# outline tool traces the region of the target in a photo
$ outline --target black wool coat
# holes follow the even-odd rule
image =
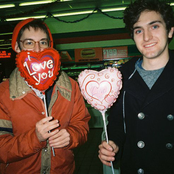
[[[109,120],[108,129],[109,139],[114,141],[119,147],[119,152],[115,157],[121,161],[121,174],[174,174],[174,54],[170,52],[170,58],[163,71],[153,86],[151,90],[150,90],[139,74],[135,69],[136,58],[132,59],[120,68],[123,78],[123,87],[118,99],[111,109],[111,112],[109,116]]]

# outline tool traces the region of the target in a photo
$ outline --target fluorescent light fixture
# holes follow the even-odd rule
[[[89,14],[93,12],[93,10],[89,10],[87,11],[81,11],[77,12],[65,13],[55,14],[51,14],[55,17],[60,17],[69,16],[76,15]],[[26,17],[12,18],[7,18],[6,21],[14,21],[23,20],[29,18],[35,18],[39,19],[47,17],[44,15],[40,16],[30,16]],[[96,11],[98,10],[94,11],[94,13],[98,12]]]
[[[45,4],[54,2],[57,0],[45,0],[41,1],[37,1],[29,2],[20,3],[19,6],[25,6],[34,5]],[[73,0],[60,0],[60,2],[71,1]]]
[[[8,8],[15,7],[15,4],[3,4],[5,5],[0,5],[0,8]]]
[[[8,47],[1,47],[0,45],[0,49],[7,50],[11,48],[11,47],[6,48]]]
[[[60,2],[73,1],[71,0],[60,0]]]
[[[0,33],[0,35],[9,35],[14,33],[11,32],[9,33]]]
[[[100,11],[105,12],[117,11],[121,11],[125,10],[126,7],[119,7],[117,8],[111,8],[103,9]]]
[[[74,0],[60,0],[60,2],[72,1]]]
[[[4,47],[0,45],[0,49],[7,50],[13,48],[11,47]]]
[[[3,39],[1,40],[0,41],[1,42],[6,41]],[[11,40],[13,39],[9,39],[7,40]]]
[[[45,4],[54,2],[54,0],[47,0],[43,1],[38,1],[28,2],[20,3],[19,6],[25,6],[34,5]]]
[[[89,10],[87,11],[81,11],[77,12],[65,13],[55,14],[51,14],[55,17],[59,17],[68,16],[76,15],[89,14],[93,12],[93,10]],[[98,12],[96,11],[98,10],[94,11],[94,13]]]
[[[51,14],[55,17],[62,17],[69,16],[78,15],[89,14],[93,12],[95,13],[99,12],[97,10],[93,11],[94,10],[88,10],[86,11],[73,12],[67,13]],[[12,18],[7,18],[6,21],[14,21],[23,20],[29,18],[35,18],[39,19],[47,17],[44,15],[40,16],[30,16],[26,17]],[[120,8],[115,8],[103,9],[100,11],[104,12],[119,11],[123,10],[127,7],[118,7]]]
[[[7,46],[12,44],[10,43],[8,44],[0,44],[0,46]]]
[[[174,3],[170,3],[170,6],[174,6]]]
[[[13,21],[24,20],[30,18],[34,18],[38,19],[45,18],[45,15],[41,16],[31,16],[18,18],[9,18],[5,20],[8,21]]]

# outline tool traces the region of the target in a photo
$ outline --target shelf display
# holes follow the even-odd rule
[[[77,80],[77,78],[81,71],[83,71],[85,69],[90,69],[99,71],[108,67],[113,67],[118,68],[131,59],[131,57],[127,57],[125,58],[119,58],[116,60],[108,60],[87,62],[62,62],[61,66],[61,70],[65,71],[69,76],[76,80]]]

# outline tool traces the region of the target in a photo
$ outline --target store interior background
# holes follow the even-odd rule
[[[8,21],[9,18],[43,16],[43,19],[50,29],[54,40],[54,48],[59,51],[62,57],[62,62],[61,69],[67,72],[69,76],[77,80],[79,73],[85,69],[91,69],[99,71],[108,67],[119,67],[134,56],[139,56],[140,54],[124,26],[123,19],[123,11],[115,11],[114,8],[126,7],[132,0],[89,0],[55,1],[51,3],[37,5],[21,6],[18,4],[26,2],[36,2],[33,0],[19,0],[14,1],[10,0],[0,0],[0,6],[6,4],[15,4],[15,7],[7,8],[0,8],[0,19],[1,17],[0,26],[0,81],[6,80],[15,67],[15,60],[16,54],[11,48],[11,43],[12,33],[15,26],[20,20]],[[101,138],[101,134],[103,127],[103,121],[100,112],[96,110],[86,103],[87,106],[92,117],[89,123],[91,131],[89,138],[92,142],[88,142],[82,147],[81,151],[85,151],[86,153],[75,152],[78,154],[76,160],[80,159],[76,172],[79,174],[85,174],[85,172],[80,171],[80,163],[82,166],[82,160],[86,165],[85,171],[89,171],[90,167],[86,164],[89,162],[94,164],[92,169],[99,170],[100,165],[97,158],[98,148]],[[80,57],[75,53],[77,49],[91,49],[96,52],[94,57]],[[87,157],[85,155],[90,154],[86,150],[87,145],[90,149],[92,143],[97,142],[94,144],[95,150],[95,156],[90,156],[88,161],[84,161]],[[122,47],[127,50],[127,55],[119,58],[116,50]],[[67,13],[72,14],[69,16],[54,17],[55,14],[64,14]],[[89,10],[89,14],[84,14],[72,15],[73,12],[85,12]],[[104,49],[108,49],[109,58],[104,57]],[[169,45],[170,50],[174,50],[174,39]],[[98,164],[96,164],[90,160],[91,158],[96,160]],[[97,174],[96,171],[92,171],[88,174]],[[96,128],[98,135],[94,132]],[[111,11],[103,11],[107,9]],[[97,172],[101,174],[101,170]],[[171,4],[174,0],[172,0]]]

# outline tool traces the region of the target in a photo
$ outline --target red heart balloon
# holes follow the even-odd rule
[[[60,61],[60,57],[59,52],[52,48],[48,48],[43,51],[38,53],[31,51],[21,51],[18,55],[17,53],[16,62],[17,66],[21,74],[21,76],[25,78],[25,79],[28,83],[30,85],[36,89],[41,90],[39,91],[44,91],[50,87],[54,82],[56,80],[57,76],[59,73],[61,63]]]

